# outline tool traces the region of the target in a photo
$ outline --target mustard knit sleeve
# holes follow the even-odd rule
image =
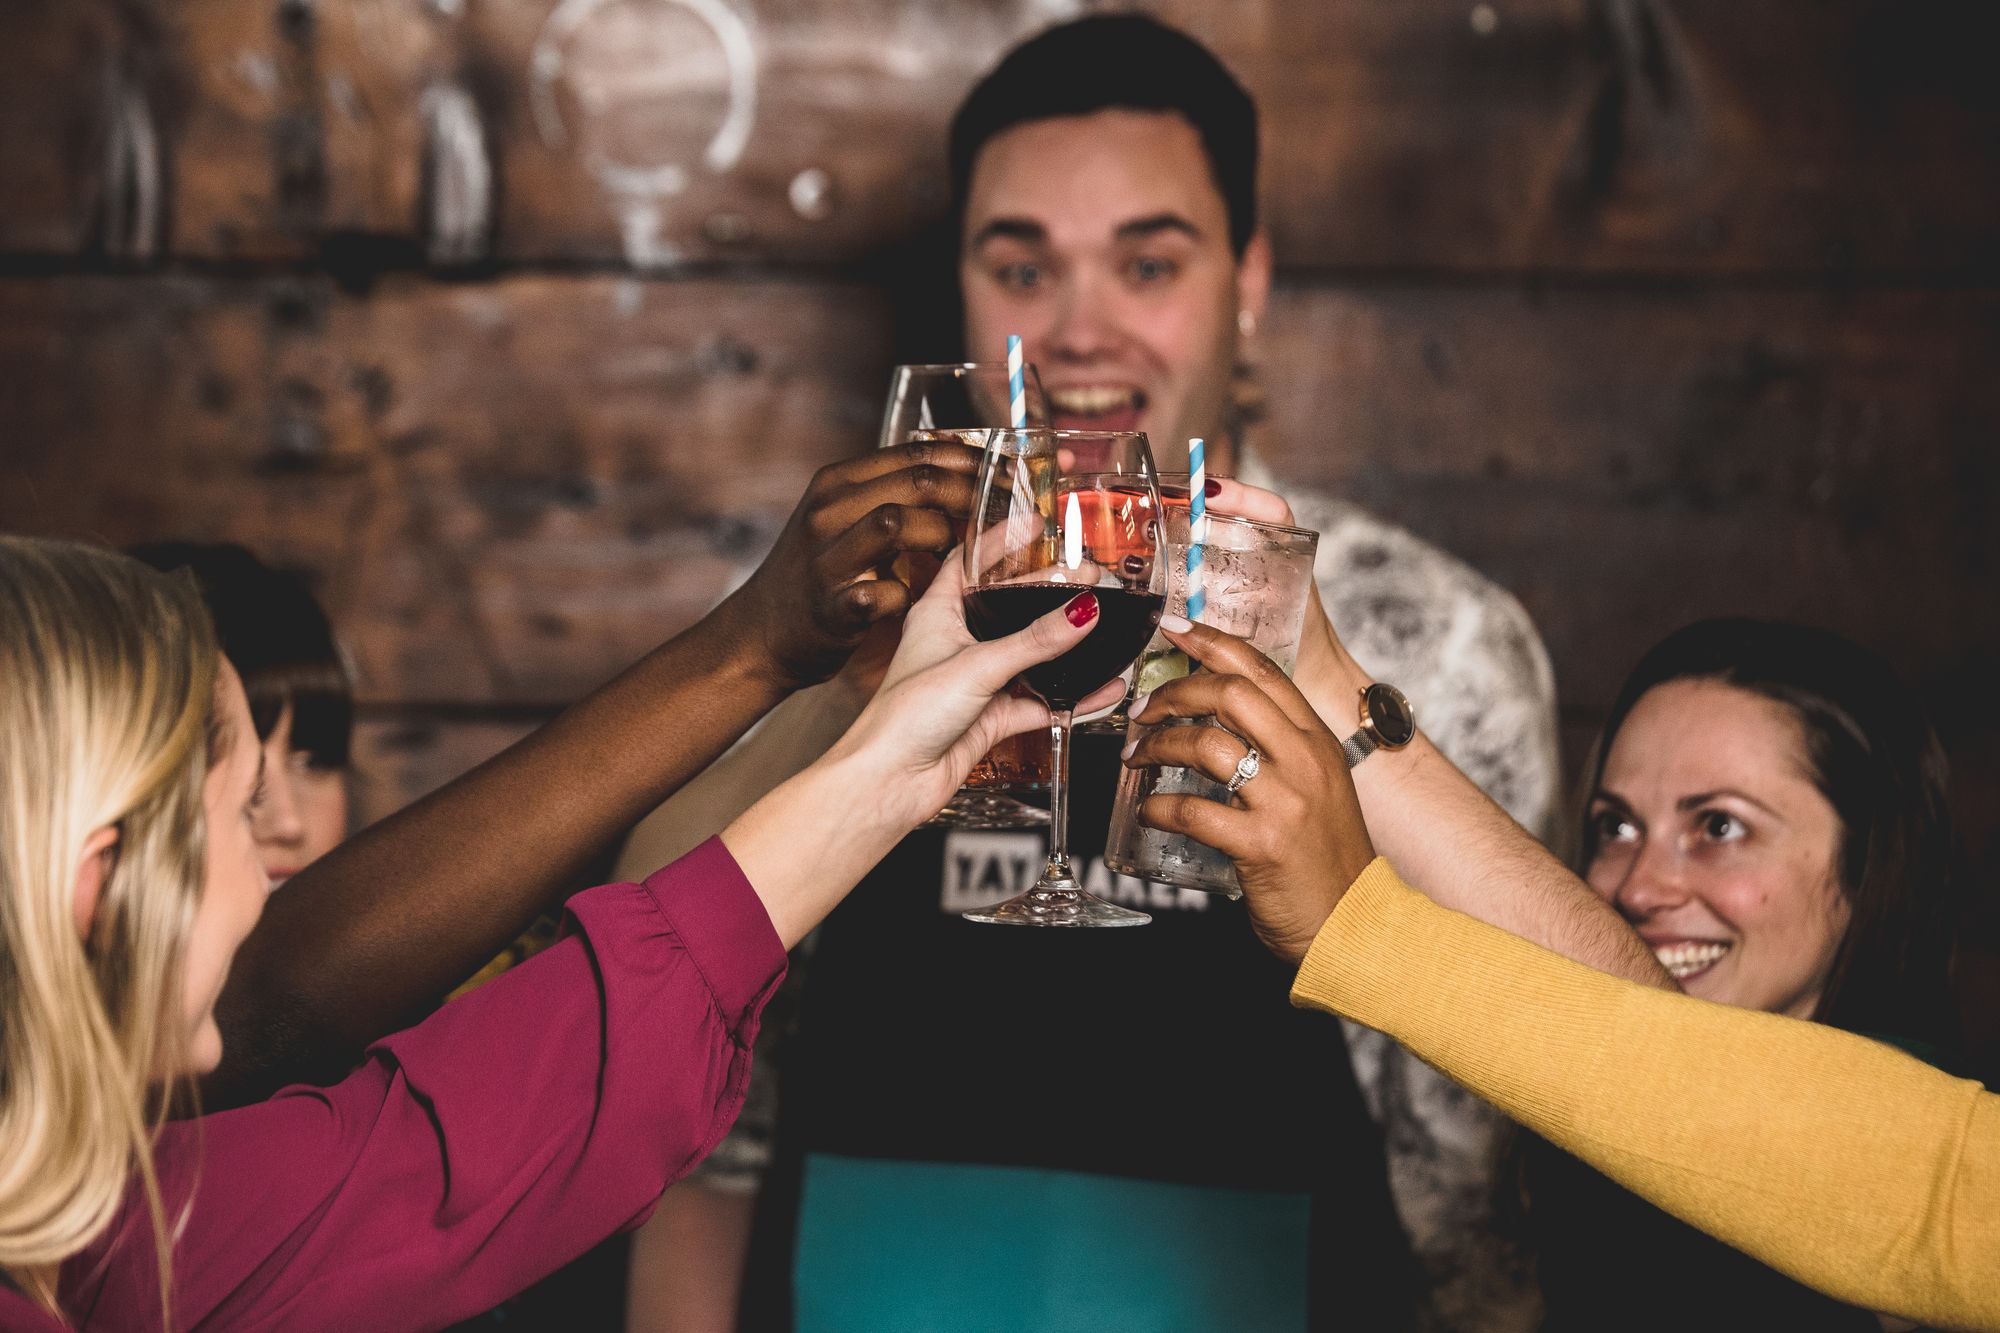
[[[1847,1303],[1953,1327],[2000,1328],[2000,1098],[1868,1039],[1827,1027],[1649,989],[1595,971],[1429,901],[1379,859],[1364,871],[1320,932],[1294,983],[1293,1003],[1331,1010],[1377,1028],[1528,1127],[1655,1204],[1780,1271]]]

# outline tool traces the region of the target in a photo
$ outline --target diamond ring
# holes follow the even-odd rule
[[[1261,765],[1260,755],[1254,746],[1249,746],[1245,755],[1238,761],[1233,774],[1225,786],[1229,795],[1234,795],[1259,773]]]

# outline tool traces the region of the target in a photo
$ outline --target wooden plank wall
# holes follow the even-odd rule
[[[725,0],[718,20],[675,0],[20,0],[0,13],[0,525],[102,538],[230,537],[317,571],[363,677],[363,809],[374,815],[449,777],[699,613],[768,539],[813,468],[870,442],[889,361],[946,350],[909,261],[942,209],[942,129],[963,89],[1011,42],[1049,22],[1102,7],[1077,0]],[[1996,571],[2000,84],[1989,76],[1997,7],[1932,0],[1239,0],[1145,5],[1213,44],[1260,97],[1268,146],[1264,202],[1283,272],[1256,354],[1272,412],[1261,445],[1282,473],[1344,490],[1458,552],[1515,590],[1541,623],[1558,667],[1573,763],[1630,661],[1664,630],[1702,614],[1745,612],[1820,621],[1886,650],[1924,687],[1948,736],[1982,883],[2000,863],[2000,606],[1989,590]],[[1983,1012],[2000,1013],[2000,971],[1974,969]]]

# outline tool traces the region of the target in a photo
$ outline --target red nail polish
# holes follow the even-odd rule
[[[1222,487],[1220,481],[1213,479],[1206,479],[1204,486],[1204,490],[1206,498],[1216,498],[1221,492]]]
[[[1065,615],[1073,626],[1081,627],[1089,623],[1097,617],[1099,609],[1097,600],[1093,593],[1086,591],[1070,601],[1065,608]]]

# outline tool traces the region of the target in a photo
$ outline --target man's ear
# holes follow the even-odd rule
[[[105,826],[94,831],[86,841],[77,868],[73,901],[74,918],[80,938],[88,942],[103,889],[115,864],[119,831],[116,826]]]
[[[1246,322],[1252,328],[1261,328],[1264,323],[1273,277],[1273,254],[1268,233],[1260,226],[1247,243],[1237,269],[1237,296],[1240,328]]]

